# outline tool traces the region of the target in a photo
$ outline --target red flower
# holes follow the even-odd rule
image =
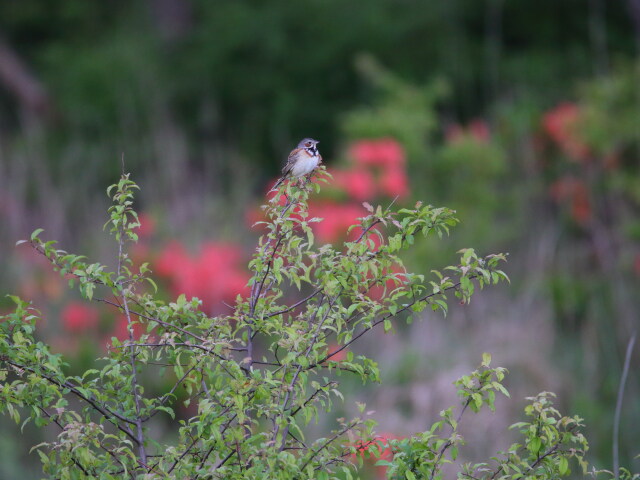
[[[366,210],[361,206],[357,204],[339,204],[335,202],[327,201],[320,203],[313,203],[308,206],[312,217],[318,217],[323,218],[322,222],[313,224],[315,234],[321,242],[329,243],[333,243],[346,237],[346,232],[350,226],[359,223],[357,219],[366,215]]]
[[[380,178],[380,187],[385,194],[391,197],[395,197],[398,196],[401,200],[409,195],[409,188],[408,179],[405,170],[397,167],[392,167],[385,171]]]
[[[589,191],[587,185],[582,180],[567,176],[559,179],[550,186],[550,196],[558,203],[569,202],[572,216],[577,223],[584,224],[590,220],[592,213],[591,203],[589,197]]]
[[[208,243],[203,246],[199,255],[194,258],[185,251],[181,244],[174,242],[166,246],[157,261],[155,267],[158,274],[168,278],[171,290],[176,296],[183,293],[188,297],[196,297],[202,300],[206,311],[214,311],[220,308],[222,302],[232,302],[238,293],[245,293],[248,278],[245,272],[240,267],[241,259],[241,249],[236,245],[221,243]]]
[[[371,441],[358,443],[355,445],[358,452],[357,454],[352,454],[351,458],[355,460],[359,456],[363,457],[374,464],[380,460],[392,461],[394,454],[393,448],[389,445],[389,441],[395,439],[401,439],[393,434],[383,433],[374,437]],[[387,466],[378,466],[376,469],[376,477],[382,479],[386,478]],[[365,456],[366,452],[373,451],[374,445],[379,456],[380,457],[372,456]]]
[[[571,208],[572,215],[575,221],[580,224],[585,224],[590,220],[592,211],[588,190],[585,184],[581,182],[574,191],[572,199]]]
[[[156,223],[152,216],[146,213],[142,213],[138,215],[138,221],[141,225],[136,229],[136,233],[142,238],[151,236],[155,231],[156,227]]]
[[[62,323],[65,330],[72,333],[78,333],[93,329],[97,326],[99,319],[99,312],[95,307],[89,306],[81,302],[71,302],[65,306],[61,314]]]
[[[582,161],[587,160],[590,153],[588,147],[579,136],[575,129],[580,118],[580,110],[578,106],[572,103],[565,102],[546,113],[543,117],[542,124],[543,128],[550,138],[556,142],[563,152],[573,160]]]
[[[640,276],[640,254],[636,254],[635,258],[634,259],[633,268],[635,273]]]
[[[166,245],[156,261],[154,270],[156,271],[158,275],[165,276],[169,276],[178,271],[182,268],[182,266],[190,262],[188,255],[183,246],[183,245],[176,241],[174,241]]]
[[[481,143],[485,143],[489,142],[490,138],[490,130],[488,125],[486,121],[481,119],[475,119],[469,124],[468,128],[469,132],[474,139]]]
[[[374,197],[376,192],[375,179],[369,170],[359,168],[347,170],[335,170],[331,172],[333,176],[333,184],[338,188],[345,190],[351,198],[360,201],[369,200]]]
[[[404,165],[406,160],[404,149],[395,139],[388,138],[377,140],[364,140],[356,142],[350,147],[350,154],[358,165],[389,167]]]
[[[337,353],[329,358],[329,361],[338,362],[340,362],[346,359],[347,355],[348,349],[345,349],[341,350]],[[338,351],[341,347],[341,346],[334,342],[329,345],[328,349],[328,353],[331,354],[334,352]]]
[[[445,130],[445,138],[450,143],[456,143],[469,138],[479,143],[488,143],[490,139],[490,130],[486,121],[482,119],[475,119],[468,124],[466,128],[458,124],[449,125]]]

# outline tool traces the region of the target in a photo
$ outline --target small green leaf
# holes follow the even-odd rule
[[[157,293],[158,289],[157,285],[153,279],[148,277],[148,278],[145,279],[151,284],[153,288],[155,293]]]
[[[384,325],[384,332],[387,333],[393,328],[392,323],[389,319],[385,319],[383,323]]]
[[[489,368],[491,361],[491,354],[490,354],[486,352],[482,354],[482,366]]]
[[[562,458],[561,456],[558,462],[558,471],[560,475],[564,475],[567,473],[568,469],[568,462],[567,458],[563,456]]]
[[[534,454],[536,454],[540,451],[541,445],[541,439],[537,437],[533,437],[530,441],[527,448]]]

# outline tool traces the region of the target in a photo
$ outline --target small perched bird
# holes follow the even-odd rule
[[[306,138],[299,142],[298,146],[289,154],[287,162],[282,171],[283,175],[274,186],[271,190],[275,190],[283,181],[289,177],[301,177],[310,173],[322,162],[322,158],[318,151],[317,146],[319,142],[311,138]]]

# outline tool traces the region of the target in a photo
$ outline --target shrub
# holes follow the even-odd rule
[[[284,184],[280,191],[287,200],[282,204],[279,194],[265,206],[264,230],[250,264],[249,295],[238,295],[232,313],[210,317],[201,310],[201,300],[180,295],[171,303],[158,299],[145,284],[156,287],[146,263],[135,269],[127,253],[128,243],[137,241],[138,216],[132,207],[136,184],[125,175],[107,190],[113,200],[107,225],[119,248],[115,270],[57,248],[54,241],[42,241],[40,228],[27,241],[89,300],[109,304],[126,318],[128,338],[112,338],[107,354],[81,375],[67,376],[65,360],[34,337],[39,313],[28,302],[12,296],[17,308],[0,321],[0,410],[18,422],[59,429],[57,439],[34,446],[49,478],[335,478],[339,474],[349,479],[363,458],[385,454],[378,462],[391,478],[441,478],[443,465],[456,460],[463,439],[457,428],[464,412],[494,407],[495,392],[507,394],[502,382],[506,370],[492,367],[487,353],[480,368],[456,382],[462,402],[458,412],[449,407],[432,427],[409,438],[379,440],[364,405],[358,405],[361,415],[353,419],[331,418],[335,400],[341,400],[340,375],[354,375],[364,382],[380,380],[376,360],[352,353],[352,344],[375,328],[393,331],[394,322],[405,320],[427,308],[446,313],[449,294],[467,303],[476,289],[507,279],[499,267],[505,255],[478,256],[473,249],[463,249],[459,263],[431,273],[431,279],[406,271],[398,252],[413,246],[417,236],[442,235],[458,223],[452,210],[420,204],[395,211],[365,204],[367,214],[352,228],[356,236],[339,247],[315,244],[311,225],[322,220],[310,217],[307,208],[309,194],[319,190],[319,183]],[[581,419],[562,417],[550,404],[550,393],[534,397],[525,411],[530,420],[514,425],[525,437],[487,464],[460,465],[461,478],[555,478],[569,474],[569,458],[576,457],[582,466],[586,442],[579,431]],[[336,425],[324,438],[307,438],[306,424],[319,419]],[[158,376],[173,377],[172,387],[154,395]],[[164,416],[172,430],[166,439],[156,427]],[[186,418],[175,418],[179,405],[194,407]]]

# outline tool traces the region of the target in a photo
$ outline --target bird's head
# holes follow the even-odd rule
[[[306,138],[299,142],[298,147],[299,148],[304,148],[309,151],[313,153],[317,153],[317,149],[316,145],[320,142],[311,138]]]

